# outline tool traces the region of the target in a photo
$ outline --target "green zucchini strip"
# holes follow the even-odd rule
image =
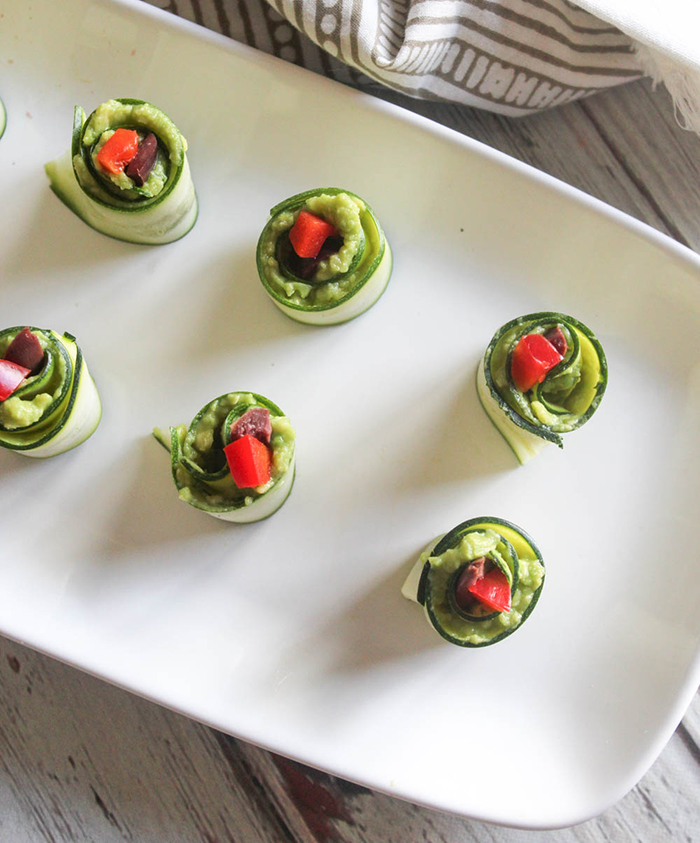
[[[495,517],[474,518],[460,524],[448,533],[435,539],[419,557],[401,589],[405,597],[422,605],[429,624],[447,641],[458,646],[473,648],[489,646],[502,640],[520,628],[532,611],[540,596],[544,582],[545,571],[542,556],[534,541],[522,530],[510,522]],[[470,615],[458,608],[454,596],[456,579],[466,564],[483,556],[487,557],[505,573],[511,586],[511,608],[509,612],[482,611]]]
[[[607,361],[601,345],[591,330],[574,318],[557,312],[538,312],[513,319],[498,330],[489,344],[477,370],[477,390],[481,403],[491,420],[504,437],[522,465],[536,455],[548,442],[563,448],[562,434],[577,429],[590,419],[600,403],[606,388],[608,376]],[[525,393],[516,387],[511,374],[511,364],[513,352],[521,338],[530,334],[543,334],[556,326],[560,327],[567,340],[567,350],[562,360],[547,373],[543,381]]]
[[[141,100],[122,98],[103,102],[87,119],[81,106],[75,106],[71,147],[59,158],[45,165],[51,188],[65,205],[91,227],[113,238],[134,243],[156,245],[168,243],[183,237],[194,226],[198,212],[197,199],[186,155],[187,143],[173,122],[158,108]],[[112,176],[97,162],[97,153],[117,128],[134,129],[141,138],[152,132],[158,140],[157,156],[152,171],[140,187],[123,172]]]
[[[359,197],[348,191],[337,188],[319,188],[295,195],[274,207],[258,241],[256,256],[259,277],[270,298],[287,315],[300,322],[321,325],[337,324],[351,320],[367,310],[380,298],[388,283],[392,269],[392,253],[378,220],[369,206]],[[290,259],[294,257],[288,234],[302,209],[333,223],[343,240],[342,245],[336,253],[319,261],[307,278],[296,275]]]
[[[0,139],[3,135],[6,127],[7,118],[6,117],[6,110],[3,103],[0,98]]]
[[[281,507],[291,492],[295,475],[295,434],[290,422],[277,405],[263,396],[247,392],[235,392],[222,395],[205,405],[194,418],[189,426],[170,427],[167,432],[156,427],[153,432],[155,439],[170,451],[172,475],[180,500],[208,514],[223,520],[245,523],[261,520],[271,515]],[[231,425],[247,411],[256,407],[269,409],[272,432],[270,444],[272,452],[271,481],[263,487],[241,489],[236,486],[229,470],[224,448],[229,444]]]
[[[44,351],[44,360],[40,372],[27,378],[15,393],[0,403],[0,446],[31,457],[43,458],[57,455],[73,448],[85,441],[96,430],[101,418],[101,401],[80,348],[71,334],[65,333],[61,335],[49,329],[40,329],[32,327],[31,331],[37,336]],[[4,329],[0,334],[0,358],[4,354],[10,343],[24,326]]]

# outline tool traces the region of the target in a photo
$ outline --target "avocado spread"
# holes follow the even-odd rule
[[[167,159],[159,145],[156,160],[146,181],[140,186],[136,186],[134,182],[123,169],[117,173],[112,173],[104,169],[98,162],[98,155],[101,149],[114,134],[115,130],[109,129],[102,133],[97,143],[93,147],[90,154],[95,171],[103,178],[119,189],[121,198],[136,199],[140,196],[153,197],[159,194],[166,183],[169,170]],[[146,133],[142,130],[137,132],[140,143],[146,138]]]
[[[426,606],[431,622],[447,638],[464,645],[478,646],[490,643],[517,628],[525,618],[533,601],[543,583],[544,567],[534,549],[524,537],[507,525],[486,521],[471,526],[467,532],[457,533],[455,543],[434,556],[428,550],[419,558],[422,564],[429,563],[426,592]],[[498,566],[506,575],[511,586],[511,609],[507,612],[493,612],[472,618],[462,616],[455,611],[449,590],[454,587],[456,573],[465,565],[481,557],[485,557]],[[439,550],[444,542],[440,541],[434,550]]]
[[[207,404],[197,415],[189,427],[182,425],[171,429],[177,451],[173,467],[173,473],[180,499],[199,508],[226,508],[249,505],[272,488],[284,475],[290,467],[294,454],[295,434],[289,419],[271,402],[264,403],[262,397],[249,393],[228,393]],[[271,479],[265,486],[241,489],[236,485],[229,470],[223,448],[228,444],[231,425],[247,411],[257,407],[269,409],[272,432],[270,441],[271,457]],[[156,437],[165,444],[163,434],[157,430]]]
[[[521,392],[513,383],[508,370],[513,350],[523,335],[523,324],[517,319],[498,339],[490,355],[489,367],[494,387],[502,400],[518,415],[527,422],[543,426],[556,433],[570,432],[581,425],[583,416],[589,411],[594,400],[599,397],[601,378],[601,363],[598,351],[586,334],[575,325],[558,319],[551,321],[558,314],[551,314],[550,319],[528,326],[527,334],[544,334],[554,326],[558,326],[566,339],[567,347],[563,360],[552,369],[543,380],[527,393]]]
[[[163,191],[171,174],[177,171],[183,160],[188,145],[175,125],[162,111],[148,103],[134,103],[109,100],[100,105],[90,116],[86,122],[81,140],[81,151],[73,157],[73,164],[76,175],[82,187],[98,198],[107,201],[102,191],[94,181],[84,156],[88,155],[93,172],[100,180],[109,192],[116,193],[120,200],[135,201],[156,197]],[[158,148],[155,162],[146,180],[139,187],[123,170],[117,173],[108,172],[97,160],[99,152],[118,127],[136,130],[140,143],[150,131],[158,138]]]
[[[57,342],[38,329],[33,331],[45,353],[44,363],[40,371],[25,380],[15,394],[0,403],[0,428],[7,430],[17,430],[29,427],[43,421],[48,421],[53,412],[65,396],[71,379],[68,369],[70,362],[66,352],[59,347]],[[17,329],[0,335],[0,358],[4,355],[11,342],[21,329]]]
[[[528,421],[545,425],[556,432],[568,432],[573,429],[576,417],[564,412],[559,415],[555,415],[547,411],[542,401],[534,397],[530,401],[516,389],[511,389],[507,371],[510,359],[510,354],[522,333],[521,326],[517,325],[505,333],[494,348],[491,358],[491,372],[494,385],[499,394],[515,412]],[[564,402],[580,379],[581,369],[581,361],[579,352],[560,376],[547,378],[542,385],[542,396],[551,396],[552,402],[564,409]],[[574,354],[570,331],[567,326],[561,326],[568,343],[568,358]],[[539,326],[529,333],[545,334],[545,326]],[[579,351],[578,344],[575,349]]]
[[[338,302],[347,297],[366,281],[383,252],[384,245],[383,236],[371,212],[359,197],[343,192],[307,196],[304,203],[275,213],[263,231],[258,246],[258,263],[261,274],[273,294],[286,303],[306,307],[321,307]],[[319,261],[308,281],[298,278],[281,262],[279,247],[281,240],[285,238],[303,209],[334,225],[343,241],[338,251]]]

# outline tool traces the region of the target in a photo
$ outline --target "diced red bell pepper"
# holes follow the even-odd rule
[[[130,163],[137,153],[139,144],[139,137],[136,131],[122,128],[118,128],[114,133],[105,143],[97,154],[97,161],[104,169],[113,174],[117,174],[123,171],[125,166]]]
[[[3,401],[13,394],[30,373],[30,369],[5,359],[0,359],[0,401]]]
[[[266,484],[271,479],[271,453],[267,446],[254,436],[246,435],[225,446],[224,451],[234,483],[240,488],[251,488]]]
[[[516,387],[523,392],[530,390],[535,384],[543,381],[548,371],[563,359],[563,355],[559,353],[552,343],[541,334],[528,334],[520,339],[513,352],[511,368],[511,374]]]
[[[327,238],[333,236],[339,236],[337,229],[329,222],[307,211],[302,210],[289,232],[289,239],[297,255],[302,258],[316,258]]]
[[[509,583],[504,573],[499,568],[494,567],[482,577],[474,581],[469,587],[469,592],[478,600],[487,607],[497,612],[509,612],[511,608],[511,592]]]

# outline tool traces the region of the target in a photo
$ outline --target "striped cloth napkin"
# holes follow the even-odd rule
[[[657,0],[580,0],[577,4],[564,0],[267,0],[206,0],[148,0],[153,3],[264,50],[344,82],[363,87],[384,85],[411,96],[456,102],[509,115],[524,115],[585,97],[600,90],[647,75],[666,84],[686,126],[700,131],[700,26],[700,0],[665,0],[662,24]]]
[[[326,51],[356,67],[369,76],[409,95],[454,101],[510,115],[524,114],[583,97],[597,90],[639,77],[641,72],[632,51],[630,39],[616,29],[563,0],[389,0],[312,0],[300,4],[302,16],[294,22]],[[288,0],[269,0],[279,13],[289,16]]]

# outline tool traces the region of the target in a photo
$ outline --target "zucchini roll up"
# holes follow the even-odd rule
[[[170,427],[167,434],[159,429],[154,430],[154,437],[170,451],[172,475],[180,500],[219,519],[243,523],[257,521],[269,516],[282,506],[291,491],[295,473],[295,434],[289,420],[273,402],[256,393],[236,392],[220,396],[201,409],[189,426]]]
[[[604,351],[592,331],[576,319],[557,312],[540,312],[516,318],[499,329],[489,344],[477,371],[477,391],[485,411],[511,447],[521,464],[532,458],[549,442],[563,448],[562,434],[578,429],[593,415],[603,396],[607,383],[608,371]]]
[[[462,523],[445,535],[436,539],[420,556],[402,588],[403,596],[422,604],[428,623],[447,641],[458,646],[472,648],[488,646],[502,640],[517,630],[525,621],[535,607],[543,586],[545,573],[543,560],[539,550],[530,537],[517,526],[499,518],[488,517],[472,519]]]
[[[75,107],[71,148],[64,155],[45,166],[52,190],[66,206],[91,227],[114,238],[138,244],[165,244],[181,238],[194,226],[198,211],[197,200],[186,155],[187,143],[173,122],[158,108],[139,99],[114,99],[101,104],[88,118],[80,106]]]
[[[0,98],[0,139],[3,135],[6,127],[6,112],[4,104]]]
[[[87,439],[98,426],[101,416],[101,403],[95,386],[75,337],[68,333],[60,335],[51,330],[26,327],[15,327],[0,331],[0,446],[31,457],[50,457],[72,449]]]
[[[258,241],[257,250],[257,267],[260,280],[271,299],[283,312],[297,321],[313,324],[337,324],[350,320],[364,312],[377,301],[387,286],[392,271],[392,253],[378,220],[367,204],[355,194],[336,188],[324,188],[309,191],[293,196],[274,207]]]

